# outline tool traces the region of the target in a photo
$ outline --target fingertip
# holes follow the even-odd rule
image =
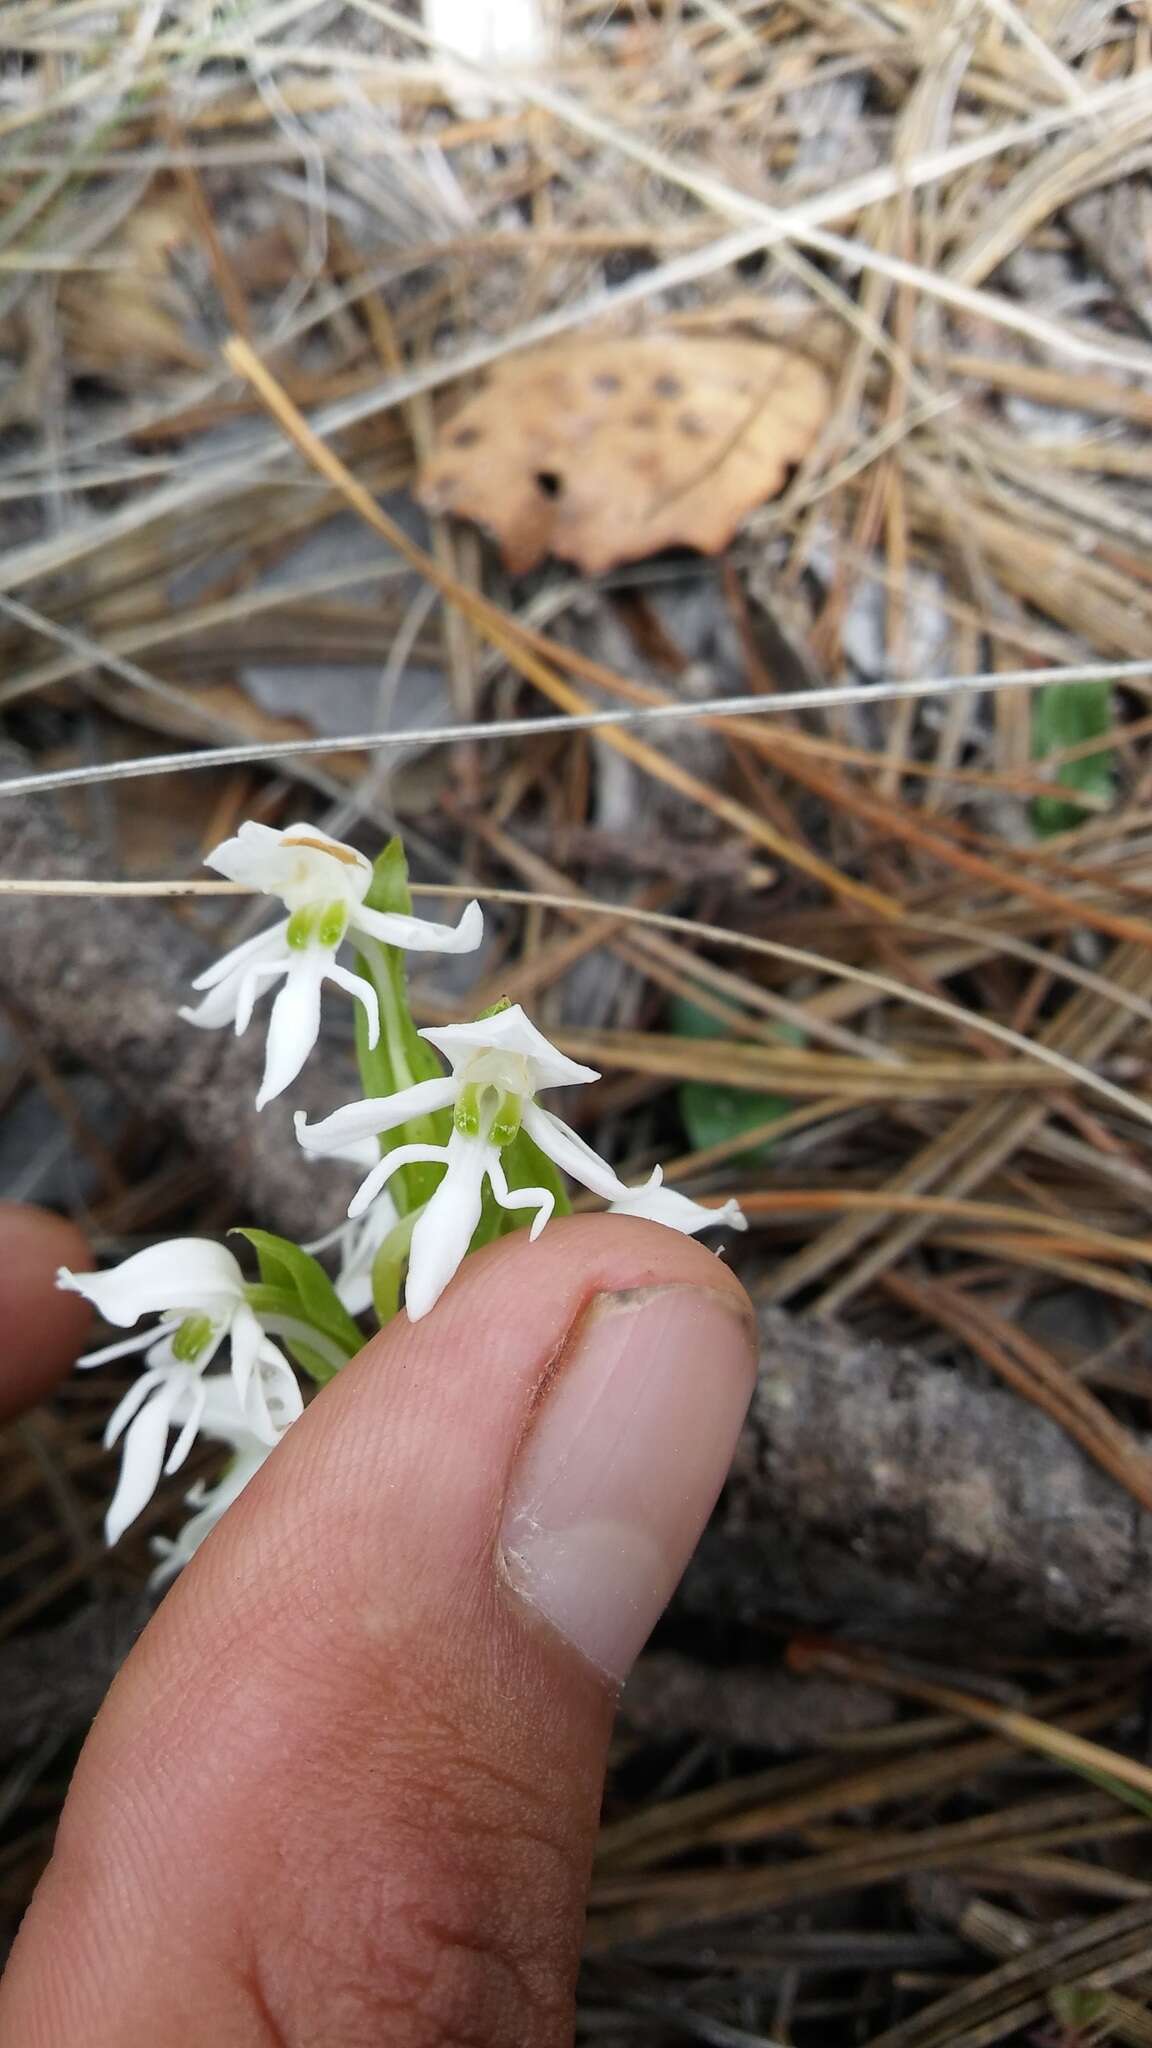
[[[91,1320],[91,1308],[80,1296],[56,1288],[56,1273],[61,1266],[87,1272],[94,1265],[90,1248],[80,1228],[57,1214],[31,1205],[0,1201],[0,1420],[8,1419],[44,1399],[75,1361]]]
[[[598,1294],[650,1287],[679,1286],[702,1288],[729,1298],[749,1313],[752,1308],[744,1286],[722,1257],[702,1242],[657,1222],[605,1212],[553,1219],[534,1241],[529,1233],[517,1231],[470,1257],[446,1294],[446,1302],[469,1292],[468,1313],[472,1317],[491,1304],[494,1314],[506,1317],[511,1293],[521,1313],[542,1325],[556,1321],[558,1311],[570,1317],[581,1301]]]

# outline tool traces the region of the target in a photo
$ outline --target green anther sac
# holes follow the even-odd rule
[[[510,1091],[501,1095],[489,1134],[490,1142],[502,1148],[513,1142],[519,1133],[523,1114],[523,1102],[520,1096]]]
[[[289,947],[296,950],[304,950],[311,942],[315,934],[317,925],[324,913],[312,904],[294,912],[288,922],[286,940]]]
[[[481,1109],[481,1088],[475,1084],[468,1084],[461,1089],[454,1108],[454,1125],[457,1132],[466,1137],[478,1138],[481,1133],[482,1114]]]
[[[325,907],[321,913],[316,933],[317,941],[324,947],[335,948],[343,938],[347,927],[348,917],[348,908],[343,902],[337,901]]]
[[[194,1363],[211,1341],[214,1333],[214,1328],[211,1318],[204,1313],[188,1315],[179,1326],[172,1339],[172,1353],[175,1359],[183,1363]]]

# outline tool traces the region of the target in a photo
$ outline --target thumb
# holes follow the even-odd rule
[[[573,1984],[614,1692],[672,1590],[723,1480],[753,1382],[748,1301],[727,1270],[697,1244],[649,1223],[602,1217],[567,1220],[532,1247],[521,1233],[470,1259],[434,1313],[415,1327],[396,1322],[317,1398],[174,1588],[117,1681],[82,1756],[51,1864],[18,1941],[0,2008],[1,2038],[31,2048],[178,2048],[209,2041],[223,2048],[351,2048],[387,2042],[390,2048],[555,2048],[571,2039]]]

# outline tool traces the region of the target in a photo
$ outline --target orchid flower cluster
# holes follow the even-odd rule
[[[300,1075],[318,1039],[324,983],[344,991],[355,1003],[357,1050],[365,1096],[314,1124],[298,1113],[295,1133],[305,1154],[355,1163],[367,1169],[340,1229],[306,1248],[259,1229],[239,1230],[255,1252],[260,1277],[248,1281],[235,1254],[216,1242],[189,1237],[151,1246],[102,1274],[59,1272],[58,1285],[86,1296],[108,1323],[133,1333],[84,1356],[84,1367],[143,1352],[145,1368],[107,1422],[106,1445],[124,1440],[120,1475],[106,1518],[106,1539],[113,1544],[146,1508],[161,1476],[181,1468],[199,1434],[228,1447],[232,1457],[214,1487],[200,1482],[186,1497],[193,1514],[176,1541],[155,1540],[161,1581],[186,1562],[304,1409],[299,1373],[318,1385],[332,1378],[366,1341],[360,1319],[373,1312],[380,1327],[403,1311],[413,1322],[430,1312],[469,1252],[521,1226],[536,1240],[551,1218],[570,1210],[564,1175],[603,1200],[613,1213],[644,1217],[689,1234],[717,1225],[746,1227],[737,1204],[705,1208],[665,1185],[659,1166],[641,1187],[626,1186],[609,1163],[537,1097],[551,1088],[580,1086],[600,1077],[553,1046],[517,1005],[504,1000],[471,1022],[417,1031],[406,996],[406,954],[474,952],[484,935],[481,908],[471,901],[454,927],[413,915],[403,848],[394,840],[373,864],[359,851],[304,823],[278,831],[251,821],[207,856],[207,865],[239,885],[280,900],[285,916],[227,953],[193,983],[202,1000],[179,1015],[198,1028],[248,1030],[261,996],[280,981],[269,1015],[257,1109],[264,1110]],[[331,1277],[318,1254],[335,1253],[337,1271]],[[227,1345],[229,1370],[209,1370]],[[337,959],[343,947],[355,950],[351,965]]]

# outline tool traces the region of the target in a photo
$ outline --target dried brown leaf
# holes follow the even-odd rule
[[[420,479],[419,496],[427,510],[470,518],[494,532],[510,569],[521,574],[552,553],[591,575],[678,544],[712,555],[726,546],[749,511],[780,490],[790,469],[807,453],[828,414],[830,390],[822,372],[805,356],[758,341],[664,335],[613,340],[582,340],[510,357],[490,371],[485,387],[446,423]]]

